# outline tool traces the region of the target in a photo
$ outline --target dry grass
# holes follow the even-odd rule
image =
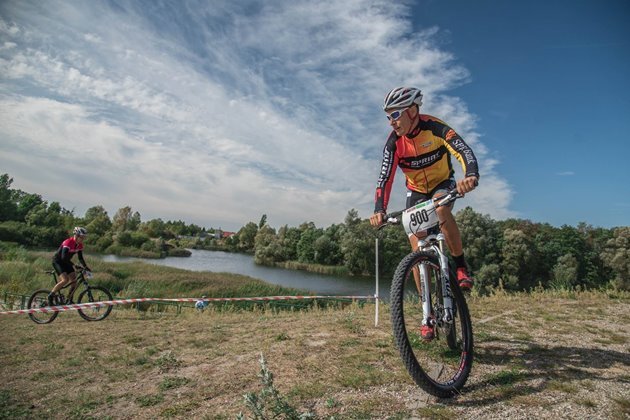
[[[374,328],[374,305],[278,313],[268,310],[237,312],[207,311],[160,315],[116,308],[104,322],[88,323],[72,312],[61,314],[52,325],[35,325],[25,316],[0,317],[0,418],[235,418],[240,411],[248,415],[242,395],[261,390],[259,357],[263,353],[278,389],[299,412],[311,411],[321,418],[507,418],[628,418],[630,402],[628,296],[612,299],[594,292],[574,295],[537,294],[469,299],[475,331],[476,359],[465,393],[451,400],[436,400],[418,389],[407,374],[393,344],[387,308],[381,307],[381,326]]]

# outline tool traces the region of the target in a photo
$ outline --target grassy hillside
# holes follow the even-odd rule
[[[275,387],[297,412],[310,411],[318,418],[510,418],[627,418],[630,414],[630,296],[583,293],[501,295],[469,299],[475,332],[476,356],[471,376],[463,394],[451,400],[435,400],[415,386],[405,371],[393,343],[387,308],[381,307],[381,325],[374,327],[374,305],[278,312],[269,310],[185,312],[181,315],[144,313],[116,308],[107,320],[96,323],[85,322],[74,312],[63,313],[50,325],[35,325],[25,316],[0,316],[0,418],[183,418],[234,419],[240,411],[247,417],[252,417],[242,395],[262,391],[259,358],[262,353],[274,378]],[[173,281],[186,282],[184,276]]]
[[[132,298],[139,297],[199,297],[203,295],[214,297],[288,295],[297,294],[297,290],[274,285],[246,276],[227,273],[195,272],[169,267],[136,262],[114,263],[102,261],[95,257],[86,256],[86,261],[93,271],[94,278],[89,282],[107,287],[115,296]],[[27,295],[39,288],[51,288],[53,284],[52,275],[45,273],[51,269],[51,252],[39,252],[27,251],[21,248],[14,248],[0,255],[0,290]]]

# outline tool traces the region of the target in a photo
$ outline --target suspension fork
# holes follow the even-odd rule
[[[423,313],[423,324],[432,325],[433,321],[431,318],[432,312],[432,306],[430,288],[430,278],[429,271],[427,265],[421,263],[418,268],[419,274],[420,279],[419,279]]]
[[[442,295],[444,308],[443,321],[450,324],[453,320],[453,296],[450,283],[450,271],[448,258],[445,251],[445,236],[441,233],[437,235],[441,275],[441,279]]]

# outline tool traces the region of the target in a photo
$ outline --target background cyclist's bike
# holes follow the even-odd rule
[[[69,285],[66,286],[55,295],[53,299],[53,305],[64,305],[72,303],[89,303],[112,300],[112,295],[106,288],[99,286],[92,286],[88,283],[88,279],[91,278],[91,273],[81,266],[75,266],[77,274],[76,282],[78,283],[73,295],[76,295],[83,286],[83,290],[78,295],[76,302],[72,302],[72,297],[63,293],[69,293]],[[78,310],[79,315],[86,320],[91,321],[97,321],[105,319],[111,312],[113,306],[107,306],[103,307],[87,307]],[[47,289],[37,289],[30,297],[28,303],[28,309],[43,308],[50,307],[48,296],[51,290]],[[45,313],[38,312],[29,314],[30,319],[39,324],[44,324],[52,322],[58,316],[59,312],[50,311]],[[57,283],[57,276],[55,271],[47,271],[46,273],[51,274],[53,279],[53,285]]]
[[[454,189],[436,203],[430,200],[405,210],[386,215],[386,225],[403,224],[408,234],[427,233],[426,239],[419,241],[419,249],[403,258],[396,269],[391,288],[391,316],[395,340],[406,368],[416,383],[427,392],[438,397],[451,397],[462,389],[470,373],[473,359],[473,336],[470,316],[466,302],[448,262],[444,236],[439,229],[436,208],[450,203],[461,197]],[[423,322],[434,327],[434,339],[427,341],[422,339],[420,332]]]

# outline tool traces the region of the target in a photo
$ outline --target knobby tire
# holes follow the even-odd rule
[[[99,286],[91,286],[80,293],[77,303],[88,303],[103,301],[108,301],[112,300],[112,295],[106,288]],[[110,305],[102,307],[88,308],[78,310],[79,315],[84,319],[88,321],[99,321],[105,319],[110,313],[113,307]]]
[[[52,292],[47,289],[38,289],[31,295],[28,301],[27,306],[28,309],[38,309],[43,308],[50,307],[48,300],[48,295]],[[60,312],[50,312],[48,313],[29,313],[28,315],[30,319],[36,323],[41,324],[47,324],[53,322]]]
[[[440,290],[435,283],[435,279],[439,274],[440,267],[438,258],[435,254],[419,251],[407,255],[399,264],[395,272],[391,288],[391,318],[396,343],[406,368],[417,385],[430,394],[442,398],[451,397],[459,393],[464,386],[472,368],[473,354],[473,341],[472,326],[467,304],[451,270],[449,280],[454,308],[454,320],[452,325],[438,323],[434,340],[427,342],[422,340],[419,333],[423,316],[421,298],[414,281],[412,269],[419,264],[426,264],[431,278],[431,295],[433,311],[439,311],[441,306]]]

